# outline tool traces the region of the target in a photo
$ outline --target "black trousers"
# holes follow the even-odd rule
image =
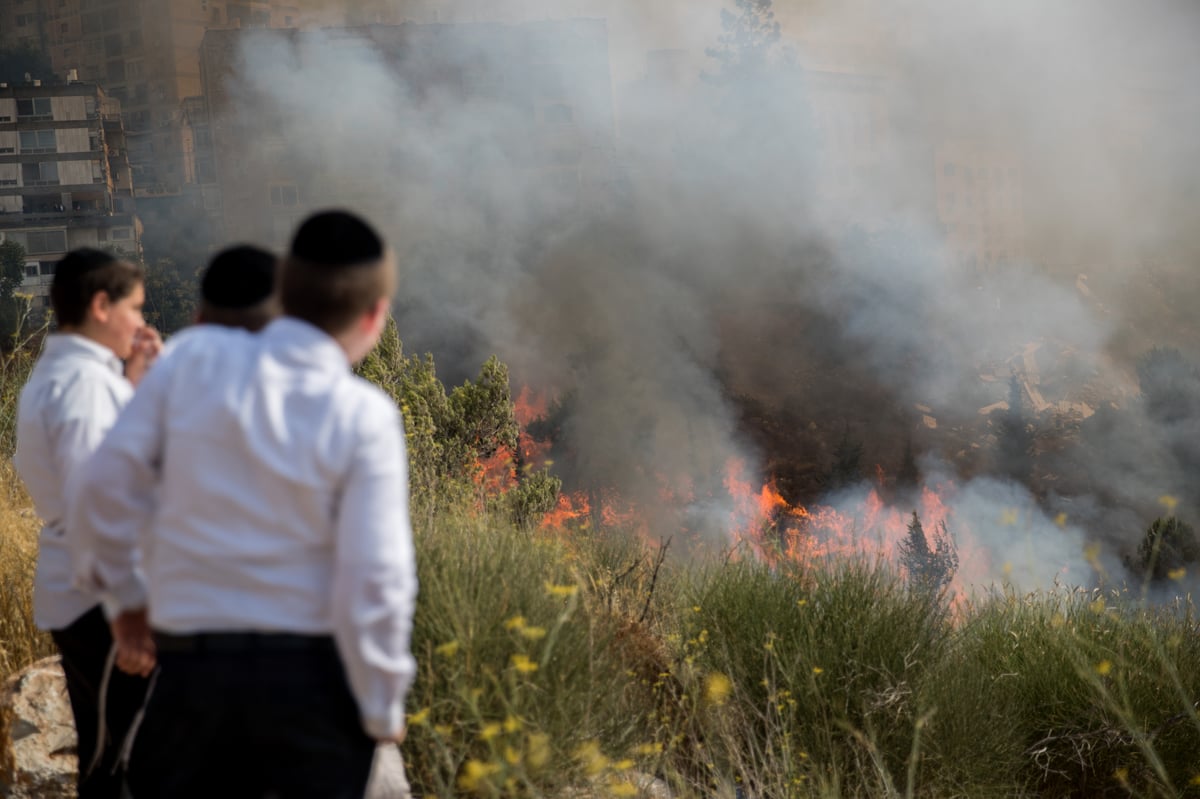
[[[136,734],[130,762],[130,785],[135,799],[359,799],[365,794],[376,743],[365,733],[336,648],[330,637],[247,633],[182,636],[156,635],[159,667],[142,722]]]
[[[113,667],[105,697],[105,733],[101,758],[92,771],[88,772],[98,744],[100,692],[104,668],[112,643],[111,629],[100,608],[96,606],[64,629],[51,631],[51,635],[60,653],[77,732],[79,768],[78,791],[79,799],[119,799],[125,776],[120,768],[120,754],[126,735],[145,698],[147,679],[126,674]]]

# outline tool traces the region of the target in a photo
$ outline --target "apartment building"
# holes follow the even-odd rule
[[[140,255],[141,224],[135,212],[132,172],[118,103],[94,83],[71,82],[52,86],[36,81],[20,86],[0,85],[0,238],[18,242],[28,254],[23,290],[35,295],[35,305],[45,306],[55,263],[69,250],[80,247],[107,247]]]
[[[108,95],[120,101],[139,198],[178,196],[191,177],[181,107],[183,99],[201,94],[199,50],[206,29],[225,27],[290,27],[299,23],[299,11],[291,0],[33,0],[0,0],[0,47],[30,43],[48,54],[55,74],[63,77],[73,68],[80,79],[102,85]]]
[[[988,272],[1006,263],[1027,258],[1023,192],[1024,174],[1021,157],[1015,149],[1000,142],[971,138],[946,138],[937,145],[934,152],[934,168],[938,217],[943,229],[950,259],[965,269],[974,272]]]

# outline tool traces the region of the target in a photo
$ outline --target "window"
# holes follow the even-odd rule
[[[39,261],[38,268],[41,275],[54,275],[57,263],[56,261]]]
[[[270,188],[270,205],[277,207],[293,207],[299,205],[299,199],[298,188],[293,185],[272,185]]]
[[[114,240],[127,240],[132,237],[130,228],[113,228],[111,232],[111,238]]]
[[[22,181],[25,186],[48,185],[58,185],[59,180],[58,175],[57,162],[42,162],[38,163],[22,163]]]
[[[39,265],[36,263],[27,263],[25,266],[25,277],[37,277],[39,272]]]
[[[20,131],[19,136],[20,148],[22,153],[47,153],[56,152],[56,139],[54,130],[36,130],[34,131]]]
[[[0,154],[10,154],[15,153],[15,147],[0,147]]]
[[[104,37],[104,47],[105,55],[109,57],[115,57],[121,54],[122,50],[122,36],[118,33],[109,34]]]
[[[38,119],[51,119],[53,115],[52,106],[50,98],[49,97],[39,98],[17,99],[17,113],[19,118]]]
[[[66,236],[64,231],[48,231],[46,232],[32,232],[27,234],[26,251],[31,254],[66,252]]]
[[[69,23],[63,22],[65,23],[60,23],[60,34],[68,34],[70,29]]]
[[[112,61],[107,64],[107,79],[111,84],[122,83],[125,79],[125,65],[124,61]]]

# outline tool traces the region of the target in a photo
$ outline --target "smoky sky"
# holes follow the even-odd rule
[[[432,351],[448,383],[468,378],[493,352],[510,365],[515,383],[551,391],[569,403],[559,433],[560,469],[572,486],[612,489],[652,506],[660,483],[687,484],[721,516],[723,471],[734,456],[769,472],[768,462],[825,463],[838,432],[852,429],[870,459],[890,467],[908,440],[930,451],[929,473],[959,472],[963,514],[987,545],[1006,552],[1017,547],[995,519],[1009,504],[1028,506],[1030,541],[1046,541],[1053,561],[1074,563],[1030,578],[1031,585],[1085,571],[1082,540],[1101,537],[1116,549],[1135,538],[1156,498],[1178,482],[1179,459],[1141,428],[1158,429],[1141,409],[1132,357],[1155,344],[1191,349],[1195,342],[1155,311],[1162,295],[1146,287],[1148,264],[1181,295],[1195,294],[1197,140],[1198,12],[1188,1],[955,3],[945,0],[857,2],[776,4],[785,37],[768,51],[710,56],[722,36],[720,3],[582,3],[479,6],[433,35],[311,30],[294,39],[248,31],[223,114],[251,132],[268,124],[285,138],[246,136],[247,157],[286,163],[300,177],[306,206],[349,205],[362,211],[388,233],[403,266],[397,318],[408,352]],[[1025,377],[1032,344],[1046,401],[1085,401],[1127,420],[1090,439],[1086,477],[1030,492],[986,476],[994,438],[978,410],[1006,398],[1009,374]],[[1019,163],[1023,237],[1021,250],[989,270],[968,269],[947,254],[934,165],[940,145],[964,141]],[[840,109],[871,119],[867,134],[829,121]],[[1050,519],[1085,507],[1065,526]]]

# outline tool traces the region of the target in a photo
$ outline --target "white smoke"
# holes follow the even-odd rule
[[[762,448],[746,434],[746,397],[779,420],[778,439],[812,443],[849,424],[861,435],[872,463],[894,459],[906,438],[946,450],[919,421],[918,403],[938,420],[940,437],[960,426],[976,446],[942,453],[982,471],[978,408],[1006,397],[1008,369],[1032,343],[1059,354],[1108,400],[1127,407],[1134,388],[1127,365],[1146,307],[1123,304],[1125,284],[1150,260],[1175,265],[1194,253],[1197,101],[1186,89],[1197,76],[1197,13],[1186,1],[960,4],[945,0],[776,4],[788,48],[767,72],[730,72],[704,54],[723,35],[719,3],[580,2],[562,4],[501,2],[429,5],[457,11],[457,29],[398,50],[334,30],[292,38],[247,31],[219,123],[244,131],[247,163],[289,163],[311,208],[342,203],[360,209],[389,233],[404,263],[400,327],[409,350],[433,350],[448,377],[458,381],[494,351],[510,364],[516,380],[556,390],[570,400],[560,466],[575,485],[603,485],[653,505],[658,478],[691,483],[700,497],[721,493],[721,469],[732,456],[756,458]],[[1082,543],[1114,526],[1135,537],[1147,520],[1128,509],[1153,502],[1161,469],[1128,484],[1128,449],[1091,464],[1092,484],[1069,502],[1097,509],[1060,525],[1055,503],[998,480],[964,478],[957,511],[992,554],[990,577],[1007,571],[1032,587],[1057,579],[1085,582],[1092,569]],[[984,141],[1023,165],[1024,251],[982,275],[947,257],[938,213],[934,153],[946,141]],[[830,173],[831,164],[856,136],[875,143],[874,166],[861,175]],[[829,110],[830,80],[851,109],[879,110],[866,134]],[[1013,506],[1027,522],[1020,535],[989,522]],[[546,18],[607,16],[607,22],[557,26]],[[795,462],[827,461],[828,451],[795,451]],[[1089,273],[1096,295],[1080,291],[1078,272]],[[1194,346],[1181,336],[1160,343]]]

